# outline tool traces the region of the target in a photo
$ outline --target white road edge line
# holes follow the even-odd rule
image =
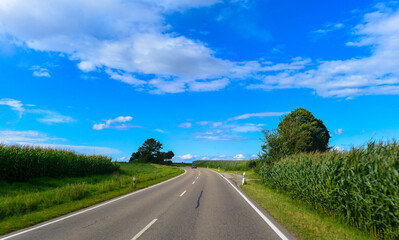
[[[192,184],[195,184],[195,182],[194,180]]]
[[[180,196],[181,197],[186,193],[186,189]]]
[[[183,174],[179,175],[167,180],[151,186],[145,188],[140,190],[135,191],[131,193],[108,201],[104,203],[87,209],[67,216],[36,227],[31,228],[21,232],[16,233],[12,235],[2,238],[0,238],[0,240],[4,240],[9,239],[16,236],[35,230],[54,223],[70,218],[75,216],[92,210],[103,206],[114,202],[125,198],[130,196],[144,191],[155,187],[165,183],[173,180],[186,174],[188,172],[184,169],[185,172]]]
[[[228,182],[241,196],[244,200],[248,201],[247,202],[258,214],[274,231],[282,240],[288,240],[288,239],[273,223],[257,208],[256,208],[254,204],[237,189],[230,181],[221,174],[217,172],[216,173],[218,174]]]
[[[147,229],[151,227],[151,225],[152,225],[158,220],[156,219],[153,220],[144,228],[131,239],[131,240],[135,240],[139,238]]]

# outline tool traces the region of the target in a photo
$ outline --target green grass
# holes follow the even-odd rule
[[[197,165],[197,167],[209,168],[213,168],[217,169],[220,168],[221,170],[230,171],[235,171],[240,170],[244,171],[249,169],[248,164],[249,161],[245,161],[241,160],[242,161],[228,160],[221,160],[215,161],[217,160],[197,160],[192,163]]]
[[[180,174],[184,171],[177,168],[167,167],[157,168],[149,164],[139,164],[119,163],[120,170],[111,174],[72,178],[52,178],[46,177],[30,179],[28,182],[21,182],[9,183],[4,181],[0,181],[0,235],[26,227],[94,204],[103,201],[155,184]],[[136,187],[132,188],[132,179],[133,175],[136,179]]]
[[[347,225],[344,220],[333,216],[326,216],[318,212],[306,204],[298,200],[294,200],[285,194],[271,188],[263,184],[256,180],[252,180],[241,186],[241,187],[245,193],[257,202],[277,220],[281,223],[292,233],[300,239],[309,240],[307,239],[321,240],[323,239],[330,240],[334,239],[339,240],[361,240],[374,239],[374,238],[354,228]]]

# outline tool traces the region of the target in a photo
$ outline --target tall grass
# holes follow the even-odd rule
[[[119,168],[118,166],[111,162],[111,158],[106,156],[77,154],[73,151],[61,150],[57,150],[49,148],[36,147],[13,145],[9,146],[0,144],[0,181],[5,180],[10,182],[19,181],[26,181],[32,178],[48,176],[49,177],[81,177],[93,174],[98,174],[111,173]]]
[[[248,161],[244,161],[224,160],[215,161],[217,160],[210,160],[206,161],[198,160],[197,161],[193,161],[193,164],[195,164],[199,167],[220,168],[227,171],[245,171],[249,169],[248,165]]]
[[[0,219],[30,213],[63,204],[67,204],[79,200],[95,198],[100,198],[102,194],[107,194],[113,191],[120,191],[125,189],[128,192],[134,190],[132,186],[132,176],[136,177],[136,188],[140,188],[145,186],[154,181],[177,175],[183,171],[177,168],[157,168],[148,164],[139,164],[119,163],[121,166],[120,174],[116,174],[94,175],[86,177],[68,178],[58,178],[54,179],[48,177],[33,179],[27,182],[18,182],[10,183],[0,181]]]
[[[271,167],[265,166],[261,167],[261,175],[264,181],[271,186],[288,193],[294,198],[303,200],[324,213],[343,216],[350,225],[366,231],[381,239],[399,239],[399,144],[395,141],[386,143],[369,142],[366,147],[354,148],[347,152],[312,153],[289,156]]]

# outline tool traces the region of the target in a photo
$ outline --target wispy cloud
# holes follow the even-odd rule
[[[20,112],[19,113],[19,117],[21,118],[23,113],[25,110],[21,101],[7,98],[4,98],[0,99],[0,105],[5,105],[11,107],[12,110]]]
[[[178,127],[183,128],[191,128],[192,127],[192,123],[188,122],[186,122],[179,124]]]
[[[227,119],[227,121],[241,120],[255,117],[257,118],[272,117],[276,116],[280,116],[290,113],[288,112],[262,112],[258,113],[250,113],[244,114],[234,117]]]
[[[339,129],[335,129],[334,132],[336,135],[342,135],[344,133],[344,129],[340,128]]]
[[[126,130],[126,129],[135,127],[136,128],[141,128],[141,126],[132,125],[126,124],[118,124],[121,123],[130,122],[133,118],[130,116],[120,116],[114,119],[103,120],[105,121],[105,123],[95,124],[93,125],[93,129],[96,130],[102,130],[108,128],[112,128],[120,130]]]
[[[23,113],[39,115],[42,117],[37,118],[37,122],[38,121],[45,124],[64,123],[69,123],[77,121],[71,117],[63,115],[59,113],[53,111],[40,109],[38,108],[32,108],[37,106],[30,104],[23,104],[21,101],[13,99],[3,98],[1,99],[0,100],[0,105],[5,105],[11,107],[12,110],[19,112],[19,116],[21,119]],[[25,106],[29,108],[27,108],[23,107]]]
[[[39,118],[36,120],[42,123],[47,124],[66,123],[71,123],[76,121],[76,120],[68,116],[63,115],[53,111],[37,109],[33,109],[31,110],[27,110],[27,112],[36,114],[41,115],[43,116]]]
[[[23,145],[29,145],[42,147],[46,147],[56,149],[74,150],[74,151],[87,154],[102,154],[106,155],[111,154],[117,154],[121,152],[117,149],[106,147],[91,146],[79,145],[56,144],[46,143],[36,143],[22,142],[18,142],[18,144]]]
[[[395,7],[390,8],[388,2],[387,5],[382,4],[377,5],[376,11],[364,15],[363,21],[352,30],[357,39],[346,44],[350,47],[368,47],[370,50],[370,56],[353,58],[344,60],[340,60],[324,61],[311,68],[304,71],[282,71],[274,75],[267,75],[263,76],[262,83],[249,85],[248,88],[253,89],[266,89],[264,90],[295,88],[305,88],[314,89],[316,94],[325,97],[337,97],[350,99],[362,95],[399,95],[399,41],[396,40],[399,34],[399,9]]]
[[[30,67],[30,70],[33,70],[33,76],[40,77],[49,77],[47,78],[51,77],[48,69],[43,67],[41,67],[37,65]]]
[[[166,133],[168,132],[161,129],[154,129],[154,131],[162,133]]]
[[[192,159],[194,157],[190,154],[185,154],[187,155],[177,156],[181,159],[188,160],[188,159]]]
[[[339,30],[345,27],[346,26],[342,23],[328,23],[323,26],[323,28],[316,30],[311,33],[319,35],[324,35],[330,32],[334,31]]]
[[[66,141],[66,139],[53,137],[48,136],[47,134],[36,131],[31,130],[25,131],[21,131],[3,130],[5,131],[0,131],[0,141],[1,143],[12,144],[24,142],[26,142],[30,144],[34,143],[52,141]]]
[[[121,152],[116,149],[105,147],[92,146],[78,145],[72,145],[61,143],[59,142],[66,142],[67,139],[49,136],[48,134],[33,130],[23,131],[4,130],[0,132],[0,143],[9,144],[13,144],[35,146],[46,147],[60,149],[74,150],[78,152],[90,154],[116,154]]]

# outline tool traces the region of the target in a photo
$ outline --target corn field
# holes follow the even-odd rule
[[[72,151],[62,150],[58,150],[47,148],[11,145],[11,146],[0,144],[0,181],[5,180],[9,182],[22,181],[26,181],[31,178],[48,176],[46,177],[80,177],[92,174],[98,174],[111,173],[119,168],[118,166],[111,162],[111,158],[106,156],[77,154]]]
[[[338,215],[344,218],[346,222],[355,227],[370,233],[380,239],[399,239],[399,145],[396,141],[385,143],[369,142],[365,147],[353,148],[347,152],[337,152],[302,154],[290,156],[271,166],[263,166],[260,171],[264,182],[279,190],[289,193],[293,198],[303,200],[318,210],[330,215]]]

